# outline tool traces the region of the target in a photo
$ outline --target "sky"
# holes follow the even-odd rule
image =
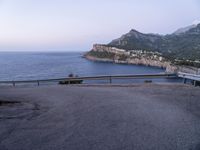
[[[117,38],[133,29],[135,29],[141,32],[148,33],[170,34],[179,28],[187,26],[193,23],[199,23],[200,17],[200,0],[0,0],[0,51],[86,51],[91,49],[94,43],[100,43],[105,44],[116,38]]]

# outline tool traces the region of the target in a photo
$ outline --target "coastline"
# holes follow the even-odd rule
[[[87,59],[91,61],[104,62],[113,63],[120,64],[135,65],[139,65],[151,67],[156,67],[160,68],[165,69],[165,72],[170,73],[176,73],[178,69],[176,68],[179,66],[173,66],[169,64],[169,62],[159,65],[155,65],[159,63],[157,61],[153,61],[153,63],[142,63],[146,61],[142,60],[139,59],[135,61],[123,61],[114,59],[104,58],[97,58],[99,57],[92,56],[87,53],[82,56],[86,59]]]
[[[130,52],[123,49],[119,49],[114,47],[110,47],[105,45],[98,44],[94,44],[92,50],[84,54],[83,57],[89,60],[93,61],[106,62],[110,62],[120,64],[140,65],[154,67],[163,68],[168,73],[173,73],[182,72],[200,75],[200,68],[198,68],[190,66],[182,66],[173,64],[172,62],[164,58],[160,53],[150,52],[144,52],[141,50],[133,50]]]

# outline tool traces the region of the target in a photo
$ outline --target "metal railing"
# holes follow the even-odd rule
[[[184,78],[190,79],[193,80],[200,81],[200,75],[191,74],[187,73],[179,72],[178,75],[179,77]]]
[[[179,73],[178,71],[177,76],[184,79],[184,83],[188,82],[186,81],[188,80],[192,80],[194,85],[197,86],[197,82],[200,82],[200,75],[186,73],[180,72]]]
[[[144,74],[128,75],[113,75],[105,76],[107,75],[99,76],[95,76],[79,77],[69,77],[65,78],[51,79],[35,80],[13,81],[0,81],[0,84],[13,84],[11,85],[16,86],[16,84],[37,83],[38,87],[41,83],[46,82],[56,82],[65,81],[69,81],[69,85],[70,83],[70,81],[75,81],[84,80],[82,81],[89,80],[107,80],[108,82],[108,83],[112,84],[112,80],[115,79],[142,79],[163,78],[175,78],[178,76],[175,74],[161,73],[163,74]]]

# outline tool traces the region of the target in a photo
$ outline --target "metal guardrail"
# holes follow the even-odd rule
[[[200,75],[191,74],[187,73],[179,72],[178,75],[178,77],[185,78],[193,80],[200,81]]]
[[[197,86],[197,82],[200,82],[200,75],[191,74],[187,73],[179,72],[178,71],[177,76],[184,79],[184,83],[188,82],[187,81],[187,79],[192,80],[194,85]]]
[[[139,79],[156,78],[176,78],[177,76],[176,74],[172,74],[164,73],[162,74],[144,74],[128,75],[118,75],[102,76],[96,76],[80,77],[71,77],[65,78],[51,79],[35,80],[13,81],[0,81],[0,84],[13,84],[11,85],[16,86],[16,84],[29,83],[37,83],[38,87],[42,82],[56,82],[65,81],[69,81],[69,85],[70,83],[70,81],[87,80],[108,80],[111,85],[113,79]]]

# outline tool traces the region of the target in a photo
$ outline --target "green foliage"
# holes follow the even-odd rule
[[[132,30],[127,34],[124,35],[120,38],[109,43],[108,46],[111,46],[128,50],[142,50],[160,52],[166,58],[172,61],[176,59],[193,60],[191,61],[200,60],[200,25],[199,25],[195,28],[193,28],[186,32],[178,35],[174,34],[164,36],[152,34],[143,34],[134,30]],[[198,65],[194,63],[189,63],[192,65],[198,66]],[[187,64],[189,62],[183,62]]]
[[[186,61],[182,60],[183,61],[175,62],[174,64],[182,66],[193,66],[199,68],[200,68],[200,63],[190,61]]]
[[[101,52],[97,51],[99,52],[94,51],[90,51],[88,54],[92,56],[100,58],[104,58],[113,59],[115,55],[114,53],[106,52],[107,51]]]

